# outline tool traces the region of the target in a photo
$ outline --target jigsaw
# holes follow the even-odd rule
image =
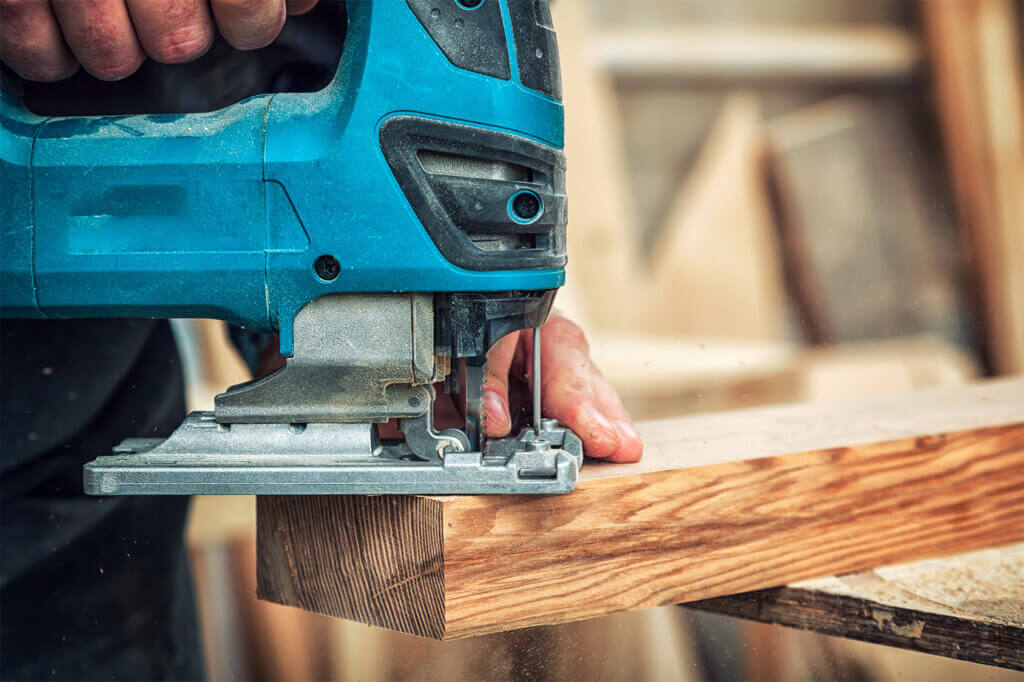
[[[214,112],[94,117],[40,117],[11,92],[0,94],[0,181],[2,197],[2,316],[50,318],[131,316],[217,318],[253,330],[277,333],[285,366],[273,374],[226,390],[216,398],[213,412],[193,412],[168,439],[133,438],[84,466],[85,491],[91,494],[418,494],[565,493],[574,489],[582,459],[581,440],[570,430],[540,415],[540,352],[535,352],[533,426],[507,439],[486,438],[482,403],[486,353],[497,340],[514,331],[534,328],[535,350],[566,264],[563,117],[557,47],[547,0],[349,0],[343,51],[332,83],[316,93],[266,93]],[[436,430],[433,413],[438,390],[464,393],[465,428]],[[382,439],[377,425],[394,419],[405,439]]]

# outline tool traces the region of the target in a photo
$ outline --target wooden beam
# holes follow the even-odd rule
[[[1011,374],[1024,372],[1024,191],[1024,71],[1021,58],[1020,18],[1011,0],[973,0],[969,2],[934,2],[922,0],[920,7],[931,60],[943,135],[966,245],[973,260],[975,285],[985,326],[990,361],[996,373]]]
[[[920,63],[921,49],[918,41],[907,32],[885,25],[828,27],[792,26],[720,26],[701,24],[655,29],[619,29],[599,35],[593,50],[595,61],[617,78],[648,80],[706,81],[714,84],[800,82],[819,82],[834,86],[837,81],[870,82],[908,81],[916,72]]]
[[[686,607],[754,620],[984,664],[1024,670],[1024,543],[1007,547],[978,551],[952,557],[933,559],[765,590],[690,603]]]
[[[647,450],[642,462],[626,465],[586,463],[578,489],[567,496],[361,497],[260,497],[258,504],[258,594],[264,599],[432,638],[452,638],[595,617],[613,612],[716,597],[904,561],[1024,540],[1024,384],[1023,378],[856,402],[821,403],[693,416],[641,424]]]

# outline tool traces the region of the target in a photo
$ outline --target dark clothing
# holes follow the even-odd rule
[[[82,465],[129,436],[163,436],[169,434],[184,416],[183,380],[169,324],[147,320],[1,320],[0,325],[0,611],[0,677],[4,680],[193,680],[203,676],[187,556],[183,540],[188,497],[86,497],[82,491]]]
[[[144,320],[0,321],[0,528],[0,680],[192,680],[203,675],[183,533],[188,500],[174,497],[84,497],[80,467],[127,437],[167,436],[184,416],[182,377],[168,323]],[[327,85],[336,70],[345,28],[344,3],[322,1],[312,13],[291,19],[273,46],[256,52],[236,52],[220,40],[200,61],[168,66],[148,61],[133,76],[115,83],[99,83],[83,71],[59,83],[24,83],[20,92],[29,108],[42,115],[84,115],[210,111],[259,93],[315,90]],[[250,339],[243,347],[252,363],[262,343]]]

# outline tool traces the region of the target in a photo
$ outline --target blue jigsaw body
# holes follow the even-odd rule
[[[0,183],[2,194],[2,316],[48,318],[126,316],[219,318],[255,330],[280,332],[282,354],[291,355],[293,317],[311,299],[337,292],[480,292],[553,290],[563,284],[565,203],[562,175],[563,113],[557,81],[557,61],[546,3],[511,0],[421,2],[351,0],[343,55],[332,83],[320,92],[261,95],[209,114],[44,118],[30,113],[15,96],[4,93],[0,110]],[[417,151],[486,158],[492,149],[505,164],[529,171],[511,179],[448,178],[417,168]],[[494,258],[465,232],[476,209],[483,234],[519,235],[513,257]],[[537,215],[518,216],[512,204],[517,193],[524,194],[527,211],[539,203]],[[482,70],[471,61],[488,35]],[[459,31],[469,31],[471,42],[460,43]]]
[[[332,82],[319,92],[265,94],[210,113],[45,118],[31,113],[19,98],[5,92],[0,103],[0,182],[2,186],[2,316],[32,318],[105,317],[208,317],[279,335],[285,367],[219,395],[213,412],[193,412],[168,439],[130,438],[84,467],[84,490],[91,494],[394,494],[563,493],[574,489],[582,459],[582,443],[569,429],[541,417],[540,390],[534,392],[534,427],[504,439],[486,439],[483,385],[487,350],[503,335],[532,326],[536,340],[564,274],[566,209],[561,92],[556,43],[547,0],[349,0],[341,59]],[[432,406],[442,381],[446,393],[462,393],[466,428],[436,430]],[[392,420],[405,438],[384,438],[375,424]],[[540,385],[539,352],[532,377]]]

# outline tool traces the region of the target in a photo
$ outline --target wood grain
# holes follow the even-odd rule
[[[444,568],[439,548],[443,540],[441,531],[442,505],[438,500],[421,497],[383,496],[320,496],[286,497],[261,496],[257,498],[258,594],[261,598],[297,606],[310,611],[342,616],[361,622],[438,639],[444,636]]]
[[[1006,547],[923,561],[788,586],[691,603],[688,607],[755,620],[985,664],[1024,670],[1024,543]]]
[[[1024,540],[1024,379],[857,402],[825,403],[741,411],[649,422],[640,427],[648,449],[642,462],[626,465],[586,464],[578,489],[568,496],[511,496],[318,498],[259,498],[259,595],[265,599],[433,638],[451,638],[594,617],[613,612],[710,598],[893,563]]]

